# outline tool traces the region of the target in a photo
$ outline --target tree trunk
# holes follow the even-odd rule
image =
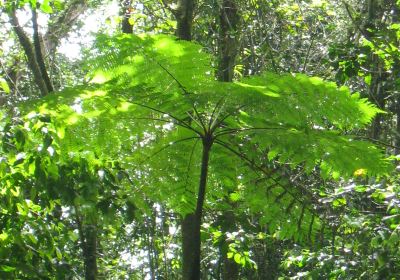
[[[96,280],[97,278],[97,260],[96,256],[97,248],[97,227],[94,225],[86,225],[85,230],[85,248],[86,252],[84,252],[84,256],[85,276],[85,280]]]
[[[182,225],[183,260],[182,280],[200,280],[201,275],[200,270],[201,243],[200,232],[203,210],[203,206],[205,198],[208,173],[209,157],[212,144],[212,137],[206,135],[203,139],[203,147],[200,177],[196,208],[195,213],[188,214],[183,218]]]
[[[239,17],[236,5],[235,0],[223,0],[219,15],[220,23],[219,46],[219,62],[217,74],[218,80],[226,82],[232,82],[234,73],[235,61],[238,47],[237,32],[239,21]],[[235,280],[239,278],[239,266],[232,258],[228,259],[227,254],[230,242],[223,238],[220,245],[222,249],[221,251],[222,257],[222,279],[227,280]],[[222,215],[222,229],[224,233],[233,231],[235,227],[235,217],[232,211],[225,211]]]
[[[46,82],[42,77],[43,69],[50,69],[48,68],[43,68],[44,62],[41,67],[38,63],[37,54],[37,50],[41,50],[42,55],[54,53],[61,39],[66,36],[76,22],[78,18],[87,8],[87,0],[72,0],[67,3],[65,8],[61,11],[57,17],[53,17],[44,36],[42,41],[34,34],[34,47],[22,28],[19,25],[18,20],[15,16],[15,11],[9,11],[10,22],[28,59],[28,68],[32,71],[34,78],[34,83],[38,86],[42,96],[47,95],[47,93],[53,91],[53,87],[51,83],[49,83],[50,79]],[[7,80],[10,86],[11,92],[16,93],[18,92],[18,81],[20,74],[18,64],[21,62],[16,58],[14,63],[12,65],[6,72],[8,73]],[[34,29],[34,33],[37,32],[37,28],[34,17],[37,15],[32,14],[32,22]]]
[[[237,48],[238,44],[237,39],[237,31],[238,27],[239,19],[237,8],[234,0],[223,0],[222,6],[220,9],[220,16],[219,14],[220,22],[219,49],[219,62],[217,76],[220,81],[231,82],[233,78],[236,55],[237,55]]]
[[[133,25],[130,24],[129,20],[131,16],[132,2],[131,0],[121,0],[120,3],[120,15],[122,16],[121,29],[123,33],[128,34],[132,34],[133,32]]]
[[[239,279],[239,265],[235,262],[233,258],[228,258],[227,256],[229,245],[232,241],[231,240],[227,240],[223,237],[220,245],[222,249],[221,251],[222,255],[222,280],[235,280]],[[233,211],[224,211],[223,216],[222,214],[221,228],[224,233],[233,231],[236,225],[235,218]]]
[[[32,7],[32,16],[33,38],[33,44],[35,52],[37,63],[39,67],[41,74],[43,80],[46,86],[48,92],[52,92],[54,91],[45,63],[42,50],[37,19],[37,13],[36,9]]]
[[[96,280],[98,272],[97,265],[97,222],[94,221],[90,224],[84,224],[84,216],[81,215],[79,208],[76,204],[74,207],[75,211],[75,220],[77,224],[78,231],[80,240],[80,245],[82,252],[84,264],[85,280]],[[92,220],[96,220],[95,218]]]
[[[369,97],[370,101],[378,106],[378,108],[383,109],[385,108],[385,99],[386,99],[384,86],[386,78],[383,63],[377,54],[371,52],[371,83],[369,87]],[[376,30],[376,21],[380,18],[382,12],[378,8],[378,4],[376,0],[368,0],[367,5],[367,18],[364,29],[366,30],[364,35],[370,40],[374,41],[374,34],[369,30]],[[380,136],[382,136],[382,126],[384,119],[382,114],[378,114],[373,120],[372,125],[371,138],[375,139],[379,139]]]
[[[28,65],[33,74],[34,80],[40,91],[42,96],[48,95],[48,90],[45,82],[42,76],[39,65],[38,66],[36,55],[33,47],[28,37],[25,32],[19,24],[18,19],[15,13],[15,9],[9,13],[10,21],[21,45],[23,48],[26,55],[28,61]]]
[[[176,18],[177,22],[177,27],[176,34],[179,39],[190,41],[192,38],[192,26],[193,20],[194,4],[195,6],[194,0],[178,0],[177,4],[177,8],[174,14]]]
[[[18,88],[19,82],[21,75],[21,71],[18,66],[19,66],[20,61],[19,60],[16,56],[13,60],[13,62],[12,65],[5,70],[5,74],[4,77],[10,89],[10,93],[15,95],[18,94]]]
[[[396,118],[396,129],[395,140],[394,142],[396,147],[394,151],[396,155],[400,153],[400,97],[396,97],[396,106],[395,110]],[[394,23],[398,23],[400,22],[399,13],[399,7],[396,0],[395,2],[394,0],[392,2],[392,24]],[[393,71],[394,69],[393,74],[395,77],[399,77],[400,67],[400,61],[397,57],[394,62]]]
[[[65,1],[66,6],[57,17],[53,19],[51,24],[49,24],[47,31],[43,37],[43,44],[47,54],[53,55],[62,38],[66,37],[71,30],[73,26],[78,20],[79,16],[83,14],[88,8],[87,0],[74,0],[70,1]]]
[[[203,149],[200,178],[196,208],[195,213],[188,214],[183,218],[181,226],[182,232],[182,248],[183,252],[182,259],[182,280],[200,280],[201,275],[200,270],[201,244],[200,232],[203,206],[205,196],[208,171],[209,155],[212,144],[212,139],[207,137],[203,138]],[[177,23],[177,27],[176,34],[179,39],[190,41],[192,38],[192,27],[194,4],[194,0],[178,0],[177,4],[177,8],[174,13]]]

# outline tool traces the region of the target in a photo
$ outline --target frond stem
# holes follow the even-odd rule
[[[284,127],[245,127],[247,128],[229,129],[221,130],[219,134],[218,132],[215,136],[216,137],[222,136],[223,135],[235,133],[239,133],[254,130],[279,130],[288,129]]]
[[[218,108],[219,106],[221,110],[222,106],[220,107],[220,106],[224,99],[224,96],[222,96],[218,101],[216,105],[214,107],[212,113],[210,117],[209,124],[209,128],[210,132],[212,127],[213,127],[213,125],[217,119],[217,117],[219,114],[220,113],[216,114],[216,116],[215,114]],[[215,115],[215,117],[213,116]]]
[[[182,142],[194,139],[200,139],[199,137],[195,136],[191,137],[189,137],[180,139],[169,143],[158,150],[152,154],[150,156],[146,157],[146,160],[150,159],[155,156],[162,152],[168,148],[172,146],[181,142]]]
[[[133,102],[131,103],[145,108],[168,116],[175,120],[177,123],[188,129],[193,131],[194,132],[198,135],[201,136],[201,133],[192,127],[187,123],[183,120],[169,113],[152,107],[144,104]]]
[[[282,184],[278,181],[261,167],[257,165],[250,159],[245,155],[239,152],[232,148],[226,143],[218,139],[214,139],[214,142],[225,148],[246,162],[250,168],[254,168],[258,170],[263,174],[270,176],[270,177],[275,183],[281,187],[302,205],[305,207],[306,203],[300,199],[300,198],[291,192],[289,191],[288,187]],[[313,213],[317,214],[313,208],[308,208],[309,211]]]

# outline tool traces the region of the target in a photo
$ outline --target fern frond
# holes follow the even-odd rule
[[[356,140],[348,134],[353,130],[363,129],[380,110],[344,87],[338,89],[334,83],[300,74],[292,75],[280,75],[269,73],[244,79],[236,83],[222,83],[213,78],[212,58],[199,45],[163,35],[122,35],[115,37],[101,36],[93,49],[88,71],[92,80],[92,84],[65,90],[36,103],[29,103],[22,106],[25,112],[33,109],[33,114],[49,115],[59,128],[60,134],[59,144],[65,154],[76,151],[89,150],[101,158],[118,158],[123,168],[130,171],[140,184],[140,189],[156,200],[166,201],[168,205],[183,214],[193,212],[199,167],[200,145],[195,145],[196,139],[205,133],[212,133],[215,140],[211,153],[209,183],[210,205],[242,184],[245,188],[246,202],[254,209],[263,213],[265,222],[286,237],[295,235],[304,239],[321,226],[307,193],[278,177],[272,177],[266,187],[270,191],[261,195],[258,185],[244,184],[240,177],[250,181],[260,177],[260,169],[254,170],[256,166],[261,167],[265,177],[264,167],[274,165],[289,166],[292,170],[303,165],[308,173],[319,170],[324,177],[351,176],[355,170],[364,169],[371,175],[385,174],[391,168],[381,150],[370,143]]]

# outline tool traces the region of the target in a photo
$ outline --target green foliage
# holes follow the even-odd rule
[[[331,195],[326,198],[324,202],[335,204],[335,201],[346,198],[349,204],[341,205],[336,209],[337,215],[330,223],[335,229],[334,238],[321,242],[325,245],[313,250],[297,248],[286,253],[286,260],[282,263],[287,275],[294,279],[305,277],[314,277],[356,279],[394,279],[397,275],[399,268],[397,250],[399,242],[398,195],[398,184],[390,180],[384,184],[369,184],[357,185],[356,182],[338,189]],[[395,180],[399,176],[393,173],[391,178]],[[366,198],[372,196],[372,201]],[[357,193],[352,192],[354,189]]]
[[[0,78],[0,88],[1,92],[3,92],[7,94],[10,93],[10,89],[5,79],[1,77]]]
[[[27,130],[21,125],[12,127],[9,123],[2,128],[2,138],[0,176],[0,189],[1,209],[0,220],[2,225],[1,242],[1,277],[7,279],[44,279],[52,275],[64,272],[66,268],[61,265],[63,258],[61,254],[62,247],[67,241],[64,234],[67,230],[63,224],[49,223],[53,218],[56,209],[59,205],[59,201],[55,199],[50,201],[41,196],[40,189],[44,174],[41,169],[45,163],[49,163],[50,156],[47,150],[48,146],[43,150],[37,149],[37,145],[31,152],[27,152],[32,146],[33,133],[28,136]],[[31,154],[41,155],[43,162],[35,161]],[[48,171],[56,166],[50,164],[44,168]],[[42,133],[40,129],[34,133]],[[32,178],[37,175],[37,179]]]
[[[72,277],[83,273],[77,243],[82,244],[81,232],[88,226],[98,226],[99,235],[110,225],[118,227],[126,220],[132,222],[132,213],[128,214],[134,204],[134,200],[126,200],[127,195],[130,191],[129,186],[123,178],[117,179],[114,162],[104,162],[87,152],[77,152],[61,155],[58,132],[48,117],[31,116],[27,122],[14,123],[6,121],[2,130],[2,138],[0,172],[0,194],[1,206],[0,222],[3,226],[0,235],[1,249],[0,274],[3,279],[43,279]],[[117,238],[108,237],[106,242],[110,242]],[[115,218],[122,215],[121,219]]]
[[[209,179],[209,204],[222,197],[228,191],[243,185],[247,194],[243,196],[252,209],[258,209],[267,217],[275,217],[264,222],[271,223],[272,230],[287,229],[281,232],[282,238],[307,234],[313,226],[319,227],[314,218],[313,209],[303,205],[304,200],[292,201],[303,193],[282,177],[271,175],[275,166],[287,165],[293,169],[302,165],[307,173],[317,170],[324,177],[352,176],[355,171],[362,169],[372,176],[386,173],[391,165],[383,159],[381,151],[370,143],[358,140],[348,133],[355,129],[362,129],[380,110],[343,87],[339,89],[332,83],[302,75],[278,75],[270,73],[244,79],[236,83],[223,83],[215,81],[212,76],[211,57],[198,45],[163,35],[151,35],[132,36],[123,35],[115,37],[100,36],[91,58],[89,71],[93,84],[69,89],[35,104],[29,103],[22,108],[25,112],[32,107],[39,108],[27,116],[50,116],[54,121],[60,140],[58,144],[62,154],[91,152],[97,157],[109,160],[118,156],[122,168],[129,171],[138,183],[134,192],[144,192],[157,201],[165,201],[174,209],[183,214],[192,212],[195,205],[194,196],[199,175],[200,137],[210,131],[214,137]],[[263,197],[252,182],[261,176],[271,178],[265,181],[265,186],[273,185],[266,201],[261,202]],[[257,207],[257,201],[248,197],[257,196],[264,207]],[[284,213],[293,214],[296,224],[289,218]],[[255,171],[249,173],[247,167]]]
[[[1,109],[1,117],[9,113],[14,118],[0,124],[0,279],[66,279],[83,277],[82,243],[86,239],[79,234],[79,221],[85,227],[97,226],[99,278],[143,279],[149,270],[152,278],[177,279],[181,269],[179,217],[195,209],[203,135],[212,130],[214,141],[211,152],[206,202],[201,237],[208,254],[202,255],[202,270],[211,279],[221,279],[223,257],[229,257],[240,266],[240,279],[280,278],[285,279],[395,279],[400,269],[398,253],[400,217],[397,173],[388,173],[390,162],[383,159],[382,150],[363,140],[365,135],[386,146],[386,153],[398,153],[399,94],[398,65],[399,26],[396,15],[400,1],[336,1],[253,0],[235,2],[241,14],[237,32],[231,34],[240,38],[235,69],[236,83],[226,84],[214,81],[215,62],[221,59],[220,11],[225,1],[198,1],[192,37],[202,46],[164,35],[117,36],[112,37],[101,35],[82,64],[57,53],[46,61],[55,88],[73,87],[39,101],[24,103],[15,110]],[[0,94],[7,105],[38,96],[24,64],[25,57],[13,40],[12,26],[4,24],[1,39]],[[43,38],[44,46],[54,37],[56,44],[73,23],[67,17],[75,16],[83,3],[93,8],[94,1],[0,1],[0,10],[17,9],[18,16],[36,8],[40,18],[48,20]],[[173,33],[176,28],[174,1],[132,1],[128,5],[134,32]],[[87,32],[79,25],[69,34],[79,39]],[[345,87],[336,88],[344,83],[377,106],[372,106]],[[298,72],[334,79],[334,83],[290,72]],[[100,22],[114,21],[111,10],[107,10]],[[94,9],[89,13],[91,18],[100,11]],[[78,86],[83,80],[90,80],[89,84]],[[224,218],[226,213],[232,214],[233,220]],[[28,23],[23,29],[29,33],[31,27]]]
[[[40,8],[40,10],[44,13],[49,14],[53,13],[53,9],[52,6],[59,7],[61,6],[61,1],[57,0],[53,1],[47,0],[38,1],[36,0],[28,0],[16,1],[12,0],[14,1],[5,1],[0,2],[0,8],[4,7],[7,9],[23,8],[24,6],[29,5],[33,8]]]

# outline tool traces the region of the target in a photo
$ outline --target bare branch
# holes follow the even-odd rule
[[[43,56],[42,47],[41,47],[39,31],[38,24],[37,13],[36,8],[32,7],[31,8],[32,17],[33,39],[33,44],[36,56],[36,58],[41,74],[43,80],[46,86],[49,93],[54,91],[50,78],[48,74]]]
[[[42,77],[39,65],[38,64],[35,52],[31,42],[23,29],[20,25],[18,19],[16,15],[15,9],[12,9],[8,14],[10,18],[10,21],[22,47],[23,47],[25,54],[27,58],[29,67],[33,74],[36,85],[38,86],[42,96],[48,95],[48,90],[46,85]]]

